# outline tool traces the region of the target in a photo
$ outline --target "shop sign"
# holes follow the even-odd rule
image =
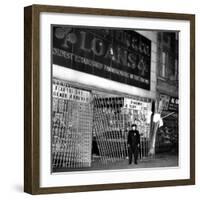
[[[53,43],[52,47],[53,63],[62,66],[83,72],[91,74],[126,84],[150,90],[151,54],[151,41],[143,36],[134,31],[128,30],[117,30],[95,29],[77,28],[54,26],[53,29]]]
[[[173,111],[178,112],[179,100],[178,98],[174,97],[170,97],[168,108],[169,111]]]
[[[89,103],[90,99],[90,92],[83,90],[70,87],[54,84],[53,85],[53,97],[58,98],[69,100],[71,100],[84,103]]]
[[[168,95],[162,94],[160,94],[160,100],[162,100],[163,106],[163,110],[166,111],[174,112],[178,112],[179,100],[177,97],[173,97]]]
[[[149,109],[151,105],[150,103],[145,102],[137,100],[126,98],[124,100],[124,108],[126,108],[136,110],[142,111],[143,110],[149,110]]]

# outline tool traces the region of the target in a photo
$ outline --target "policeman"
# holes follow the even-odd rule
[[[128,142],[127,142],[128,144],[129,164],[133,163],[132,162],[132,155],[134,155],[134,163],[137,164],[138,156],[140,145],[140,135],[138,129],[137,131],[137,126],[136,124],[132,124],[132,128],[128,133]]]

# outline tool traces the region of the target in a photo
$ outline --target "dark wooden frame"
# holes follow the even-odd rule
[[[195,184],[195,15],[189,14],[165,13],[157,12],[117,10],[89,8],[69,7],[42,5],[34,5],[24,8],[24,191],[31,194],[61,193],[66,192],[73,192],[94,191],[103,190],[124,189],[137,188],[158,187],[165,186],[188,185]],[[55,187],[41,188],[39,181],[40,174],[39,165],[40,150],[39,149],[39,129],[40,125],[39,121],[40,106],[39,102],[40,86],[39,77],[40,71],[40,67],[39,63],[40,59],[39,46],[40,42],[39,33],[39,21],[41,12],[64,13],[70,13],[96,15],[121,16],[131,17],[150,18],[163,19],[186,20],[190,22],[190,178],[181,180],[158,181],[123,183],[92,185],[87,185],[59,187]]]

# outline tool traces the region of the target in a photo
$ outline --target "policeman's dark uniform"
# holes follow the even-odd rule
[[[137,164],[137,162],[139,150],[138,144],[140,144],[140,135],[138,130],[130,130],[128,133],[128,143],[129,147],[128,148],[129,160],[129,164],[133,163],[132,162],[132,154],[134,154],[134,163]]]

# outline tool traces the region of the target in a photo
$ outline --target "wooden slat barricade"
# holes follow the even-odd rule
[[[130,130],[131,124],[136,123],[138,127],[140,134],[141,141],[140,152],[140,159],[145,159],[149,158],[148,153],[149,149],[150,135],[150,127],[151,105],[151,101],[147,99],[142,99],[142,100],[120,97],[103,97],[100,95],[94,95],[94,105],[93,134],[95,135],[100,154],[100,158],[102,162],[106,164],[110,162],[115,162],[127,159],[128,154],[127,141],[128,131]]]
[[[91,167],[91,150],[92,132],[93,110],[91,102],[91,93],[88,91],[73,87],[64,81],[55,79],[53,79],[52,88],[52,152],[52,170],[55,171],[58,169],[75,168],[87,167]]]

